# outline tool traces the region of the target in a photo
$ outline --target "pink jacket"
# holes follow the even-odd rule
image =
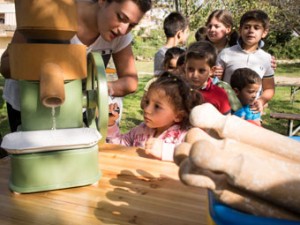
[[[132,146],[144,148],[145,146],[145,142],[150,138],[154,137],[155,133],[155,129],[147,127],[144,123],[142,123],[136,127],[135,127],[125,134],[120,134],[119,128],[116,124],[112,126],[108,127],[107,143],[119,144],[127,146]],[[161,134],[158,138],[163,140],[163,144],[162,159],[163,160],[173,161],[173,157],[174,151],[175,146],[182,142],[188,130],[182,130],[179,125],[173,125],[168,129]]]

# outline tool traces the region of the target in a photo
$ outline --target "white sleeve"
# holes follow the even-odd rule
[[[130,33],[127,34],[119,37],[114,40],[113,39],[112,46],[112,53],[115,53],[120,51],[126,47],[132,42],[133,38],[132,34]]]
[[[174,154],[175,144],[171,143],[165,143],[164,141],[162,151],[162,160],[165,161],[173,161]]]

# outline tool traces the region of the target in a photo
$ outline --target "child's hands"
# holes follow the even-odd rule
[[[108,126],[113,126],[118,118],[119,118],[119,114],[120,110],[117,103],[111,103],[113,104],[109,104],[109,117]]]
[[[162,159],[162,158],[163,140],[156,138],[150,138],[146,141],[145,146],[145,153],[155,157],[155,158]]]
[[[262,115],[263,111],[264,106],[263,108],[263,102],[259,99],[258,99],[254,101],[253,104],[250,105],[250,109],[255,113],[261,113]]]
[[[219,66],[214,66],[215,70],[213,74],[213,76],[219,78],[217,79],[222,80],[223,76],[223,74],[224,70],[222,66],[218,65]]]

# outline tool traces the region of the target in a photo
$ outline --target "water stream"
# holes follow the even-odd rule
[[[51,113],[52,119],[52,129],[50,130],[56,130],[56,124],[55,111],[55,107],[52,107]]]

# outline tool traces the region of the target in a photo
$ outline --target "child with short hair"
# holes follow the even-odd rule
[[[185,55],[186,51],[178,57],[176,65],[177,66],[177,70],[176,70],[178,74],[180,74],[184,75],[185,71],[185,67],[184,69],[185,63]]]
[[[207,41],[199,41],[193,43],[189,45],[186,52],[185,65],[185,75],[193,88],[198,90],[204,98],[204,102],[210,103],[216,107],[220,112],[225,115],[230,113],[231,109],[227,94],[224,89],[217,86],[212,83],[211,75],[214,73],[216,62],[217,55],[217,51],[215,47],[211,43]]]
[[[262,80],[258,74],[254,71],[248,68],[240,68],[236,70],[235,70],[232,75],[231,77],[230,84],[233,89],[235,92],[242,105],[242,107],[233,114],[255,124],[261,126],[261,122],[260,121],[261,117],[261,113],[254,113],[251,109],[250,107],[254,102],[260,89],[261,84]]]
[[[127,146],[134,146],[143,148],[147,154],[159,159],[173,161],[174,146],[182,142],[188,129],[190,128],[189,117],[191,111],[193,107],[202,103],[201,95],[197,91],[193,91],[188,83],[183,77],[171,74],[170,72],[164,72],[158,79],[151,84],[145,96],[144,102],[142,106],[145,121],[125,134],[120,134],[119,129],[115,122],[118,117],[118,113],[114,111],[114,106],[111,105],[110,110],[112,114],[109,121],[108,136],[107,141],[110,143],[121,144]]]
[[[223,80],[228,83],[230,83],[230,79],[234,71],[239,68],[247,67],[257,72],[262,79],[262,94],[256,99],[251,108],[256,112],[262,112],[264,106],[274,95],[275,90],[274,77],[274,71],[271,65],[271,55],[261,49],[263,45],[262,39],[267,36],[269,29],[269,17],[263,10],[252,10],[247,12],[241,17],[239,30],[240,34],[240,38],[237,45],[225,49],[218,55],[218,62],[224,69],[224,73]]]
[[[179,57],[185,53],[185,50],[181,48],[177,47],[171,47],[173,48],[169,48],[166,52],[165,57],[163,62],[164,68],[165,71],[174,72],[178,71],[177,70],[177,64]]]
[[[154,75],[159,75],[164,71],[163,67],[163,63],[166,51],[170,48],[173,47],[185,44],[187,40],[188,36],[189,28],[187,19],[179,12],[172,12],[165,18],[164,22],[163,27],[166,38],[166,42],[164,46],[163,46],[155,53],[154,60]]]
[[[177,73],[179,72],[177,69],[177,62],[179,58],[183,53],[184,55],[185,50],[179,47],[171,47],[166,51],[165,56],[163,63],[163,71],[168,71],[173,73]],[[144,88],[144,91],[147,91],[150,85],[156,80],[158,76],[157,75],[155,76],[147,82]]]
[[[206,26],[201,26],[203,27],[198,28],[196,32],[195,33],[195,37],[196,41],[202,41],[207,40],[207,30],[208,30]]]

